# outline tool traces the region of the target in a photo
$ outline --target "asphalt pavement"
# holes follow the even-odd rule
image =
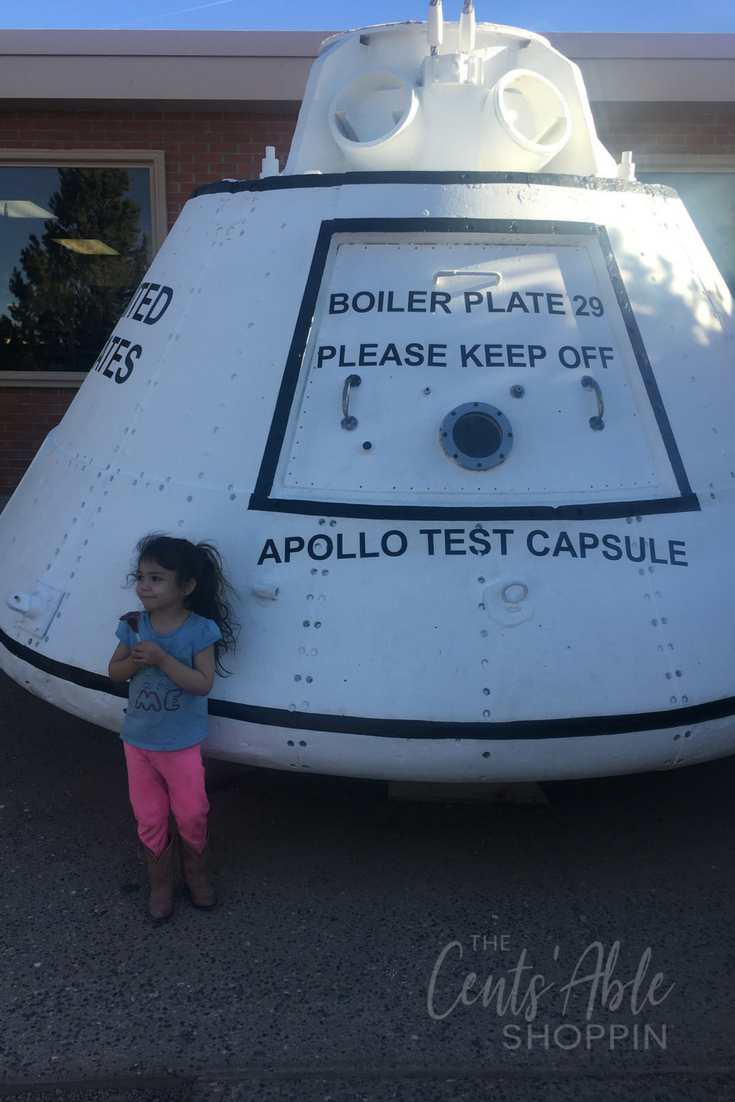
[[[607,1102],[728,1102],[735,1099],[735,1047],[733,879],[735,868],[735,757],[673,772],[543,785],[548,804],[396,801],[382,782],[220,767],[211,770],[213,875],[222,902],[211,913],[194,910],[179,887],[174,916],[161,926],[150,922],[118,736],[58,711],[0,675],[0,876],[0,1098],[56,1102],[440,1102],[568,1102],[603,1099]]]

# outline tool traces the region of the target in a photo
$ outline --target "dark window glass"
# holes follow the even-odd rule
[[[735,173],[713,172],[645,172],[636,174],[641,182],[665,184],[675,189],[680,196],[730,290],[731,294],[735,295]]]
[[[149,169],[104,167],[0,167],[0,370],[88,371],[147,270],[151,257],[151,210]]]

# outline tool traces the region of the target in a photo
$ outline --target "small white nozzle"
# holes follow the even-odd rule
[[[278,599],[280,594],[280,586],[274,581],[270,579],[264,579],[252,585],[252,594],[261,600],[274,601]]]
[[[427,20],[427,39],[432,53],[436,53],[443,40],[443,25],[442,0],[430,0],[429,4]]]
[[[632,151],[626,151],[622,153],[621,162],[617,167],[617,178],[624,180],[635,180],[635,164],[632,160]]]
[[[459,31],[459,48],[462,53],[471,53],[475,47],[475,14],[473,0],[464,0],[462,11],[460,16]]]
[[[279,175],[280,169],[279,162],[275,155],[275,146],[267,146],[265,151],[266,155],[262,160],[261,165],[262,170],[260,174],[260,179]]]
[[[38,593],[30,594],[12,591],[6,595],[5,601],[8,607],[13,610],[31,618],[35,618],[45,609],[45,601]]]

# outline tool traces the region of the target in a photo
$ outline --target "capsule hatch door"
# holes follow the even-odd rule
[[[574,505],[576,516],[607,516],[697,508],[604,228],[571,222],[551,229],[544,223],[432,222],[390,233],[370,221],[324,223],[316,251],[252,507],[340,515],[422,516],[478,509],[484,515],[533,515]]]

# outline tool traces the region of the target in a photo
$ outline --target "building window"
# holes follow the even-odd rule
[[[644,183],[660,183],[674,188],[680,196],[731,293],[735,297],[735,156],[709,157],[705,155],[641,155],[635,178]]]
[[[89,370],[147,270],[161,237],[160,200],[155,188],[162,183],[162,164],[152,155],[91,157],[87,153],[75,156],[47,154],[31,163],[9,163],[4,156],[0,161],[0,373],[44,372],[77,374]]]

